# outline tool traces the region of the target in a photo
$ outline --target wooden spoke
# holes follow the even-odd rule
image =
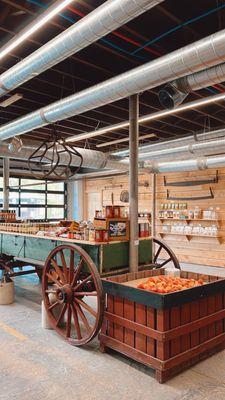
[[[93,292],[75,292],[74,295],[76,297],[91,296],[97,296],[97,292],[95,291],[91,291]]]
[[[65,278],[66,282],[68,282],[68,274],[66,262],[65,257],[63,251],[64,250],[60,250],[60,256],[62,264],[63,270],[63,271]]]
[[[57,262],[53,259],[52,258],[51,262],[62,283],[65,283],[65,278],[62,272],[60,267],[58,266]]]
[[[104,308],[104,294],[100,278],[96,267],[87,253],[79,246],[72,244],[65,244],[54,248],[46,259],[45,266],[43,271],[42,290],[45,306],[49,321],[52,327],[58,333],[69,343],[73,345],[79,346],[89,343],[98,333],[102,324]],[[85,296],[88,298],[95,297],[96,310],[84,300]],[[80,259],[76,267],[75,263],[76,259]],[[52,296],[55,295],[55,300]],[[53,287],[49,286],[53,284]]]
[[[64,316],[65,312],[66,312],[67,306],[66,304],[63,304],[63,306],[56,322],[56,326],[58,326]]]
[[[157,244],[159,247],[153,259],[153,264],[151,265],[155,268],[162,268],[170,262],[172,263],[175,268],[180,269],[179,261],[178,260],[176,256],[167,244],[161,240],[157,239],[153,237],[152,239],[153,243]],[[165,259],[161,260],[159,258],[159,256],[162,250],[163,250],[163,258]]]
[[[59,301],[56,301],[56,302],[49,306],[48,309],[49,310],[51,310],[56,307],[56,306],[60,304]]]
[[[156,262],[156,260],[157,260],[160,253],[163,247],[161,246],[163,245],[160,245],[154,257],[154,262]]]
[[[171,257],[170,258],[161,263],[160,266],[161,267],[165,266],[166,264],[172,260]]]
[[[74,252],[72,251],[70,251],[70,260],[69,275],[69,283],[71,284],[73,280],[74,268]]]
[[[73,304],[72,305],[72,311],[75,327],[76,333],[77,331],[77,337],[79,341],[82,337],[79,323],[77,312]]]
[[[87,310],[91,314],[95,317],[97,316],[97,313],[91,308],[93,307],[91,307],[82,300],[77,298],[76,301],[79,305]]]
[[[61,284],[59,280],[58,279],[54,277],[52,273],[48,273],[46,274],[48,278],[58,286],[61,286]]]
[[[82,258],[79,262],[73,278],[72,283],[71,282],[72,288],[77,282],[77,280],[82,269],[83,265],[83,260]]]
[[[80,289],[84,284],[93,279],[92,275],[90,275],[87,277],[78,284],[74,289],[74,291],[76,291]]]
[[[71,304],[68,303],[67,306],[67,326],[66,333],[67,337],[70,337],[71,335],[71,319],[72,315],[71,310]]]
[[[92,330],[90,325],[89,324],[89,323],[79,304],[74,304],[75,308],[76,308],[77,312],[82,320],[86,330],[88,333],[89,334],[90,334]]]

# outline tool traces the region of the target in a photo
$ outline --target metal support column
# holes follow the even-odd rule
[[[9,158],[3,158],[3,209],[5,210],[9,209]]]
[[[138,151],[139,129],[138,125],[139,109],[139,99],[138,94],[136,94],[129,97],[129,118],[130,122],[129,131],[129,148],[130,152],[129,175],[129,205],[130,227],[129,257],[129,268],[130,272],[138,272],[138,259],[139,243],[138,220]]]
[[[156,236],[156,182],[157,176],[154,172],[152,175],[152,198],[151,217],[151,236],[154,237]],[[153,240],[152,241],[152,260],[154,259],[155,251],[155,246]]]

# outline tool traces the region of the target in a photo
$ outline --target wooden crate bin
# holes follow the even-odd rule
[[[186,278],[203,279],[207,284],[189,289],[164,295],[146,291],[129,286],[125,283],[138,279],[164,273],[164,269],[160,270],[143,271],[136,273],[130,273],[101,280],[106,294],[106,307],[102,329],[99,336],[101,352],[111,348],[135,360],[152,368],[156,371],[156,378],[161,384],[183,370],[218,351],[225,347],[225,280],[218,277],[191,273],[182,271],[181,277]]]

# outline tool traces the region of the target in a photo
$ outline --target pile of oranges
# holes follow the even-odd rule
[[[162,294],[170,293],[186,289],[192,288],[196,286],[203,285],[204,281],[201,279],[197,280],[193,279],[186,279],[178,277],[170,276],[160,275],[158,276],[153,276],[149,278],[145,281],[137,285],[138,288]]]

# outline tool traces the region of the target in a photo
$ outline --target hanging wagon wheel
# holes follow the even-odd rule
[[[55,248],[49,255],[45,263],[42,282],[42,289],[45,306],[51,326],[66,340],[71,344],[77,346],[86,344],[92,340],[98,333],[102,324],[104,308],[104,294],[99,274],[95,265],[87,253],[81,247],[74,245],[62,245]]]
[[[161,268],[166,267],[168,263],[172,263],[175,268],[180,269],[180,265],[178,260],[175,254],[174,253],[166,243],[162,241],[155,238],[152,238],[154,246],[154,250],[153,263],[152,261],[153,268]]]

